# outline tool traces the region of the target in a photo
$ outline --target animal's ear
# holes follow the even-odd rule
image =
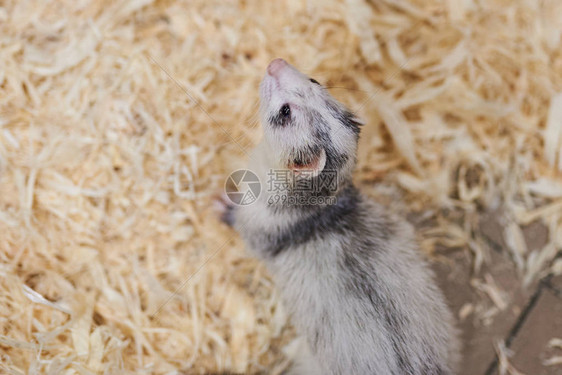
[[[319,155],[313,157],[309,160],[305,162],[299,161],[300,162],[294,161],[289,163],[288,168],[293,171],[294,175],[299,178],[312,178],[318,176],[322,172],[325,167],[326,163],[326,154],[324,149],[321,149]]]

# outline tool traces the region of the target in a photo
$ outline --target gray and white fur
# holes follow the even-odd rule
[[[413,229],[403,220],[397,219],[360,193],[352,182],[351,175],[355,164],[360,121],[332,97],[323,86],[300,72],[281,58],[271,61],[260,87],[261,109],[264,137],[251,156],[249,169],[258,175],[262,183],[260,196],[253,204],[242,206],[224,206],[223,220],[238,230],[252,252],[266,263],[298,332],[303,335],[306,345],[290,374],[355,375],[454,375],[459,354],[459,346],[452,316],[433,280],[433,275],[414,242]],[[299,179],[310,179],[318,182],[336,170],[337,188],[296,191],[295,184]],[[295,175],[288,191],[271,191],[271,170],[289,169]],[[334,197],[335,202],[323,198]]]

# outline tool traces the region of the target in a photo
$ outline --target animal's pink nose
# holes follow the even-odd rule
[[[267,70],[268,74],[274,77],[276,77],[288,64],[285,60],[281,58],[277,58],[270,62],[270,63],[267,68]]]

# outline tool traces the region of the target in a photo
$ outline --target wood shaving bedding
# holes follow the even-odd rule
[[[435,212],[435,224],[422,234],[428,252],[438,244],[468,248],[475,257],[477,283],[501,310],[506,301],[478,271],[486,259],[474,218],[477,212],[502,206],[511,220],[506,230],[510,253],[529,283],[551,270],[560,274],[560,261],[552,261],[562,246],[561,162],[562,3],[554,0],[520,2],[459,0],[362,1],[358,0],[258,1],[91,0],[44,2],[34,0],[0,2],[0,310],[0,372],[62,374],[153,374],[200,373],[228,370],[251,373],[271,369],[282,372],[295,335],[263,266],[246,256],[241,239],[216,221],[210,205],[213,194],[221,189],[226,174],[245,165],[246,151],[259,140],[257,87],[269,60],[282,56],[321,82],[365,120],[356,179],[368,194],[398,196],[408,212]],[[526,249],[520,235],[523,225],[539,220],[549,228],[549,240],[541,250]],[[458,223],[439,213],[444,210],[460,211],[465,222]],[[502,372],[517,371],[500,361]]]

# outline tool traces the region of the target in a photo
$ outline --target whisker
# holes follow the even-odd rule
[[[371,94],[371,92],[364,90],[352,88],[350,88],[342,86],[327,86],[324,88],[329,89],[342,89],[350,91],[354,91],[361,92],[367,94]]]

